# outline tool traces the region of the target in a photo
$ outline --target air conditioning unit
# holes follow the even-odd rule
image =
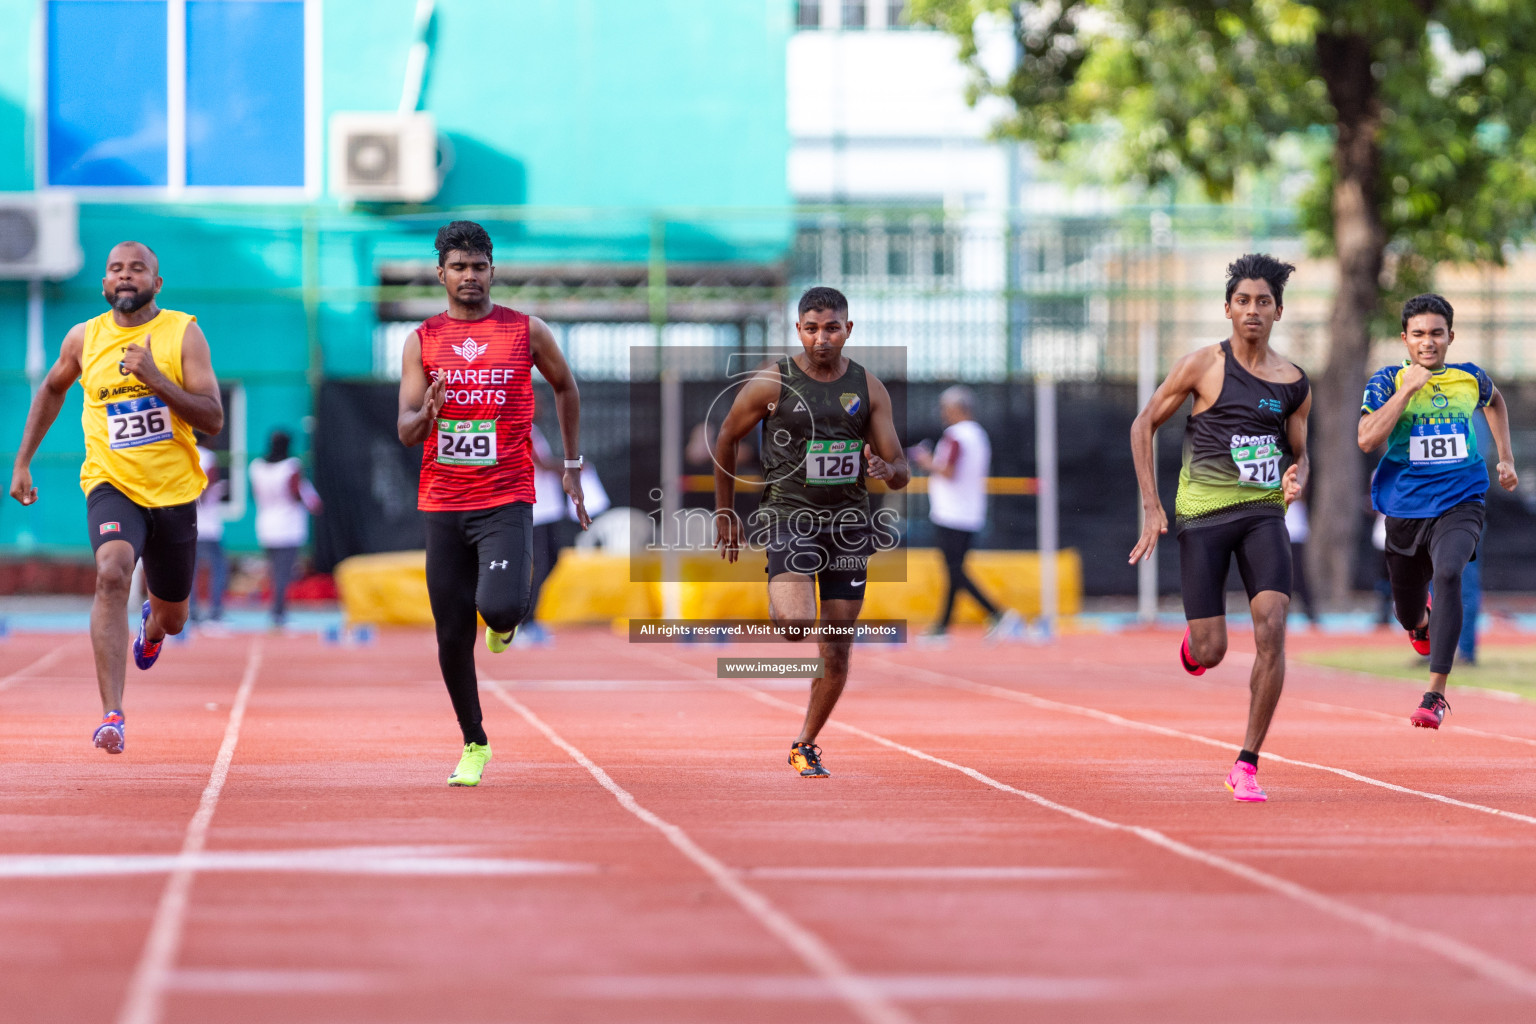
[[[74,276],[82,267],[83,257],[79,242],[77,203],[71,193],[46,191],[25,193],[0,193],[0,279],[39,279],[62,280]]]
[[[338,197],[364,201],[426,202],[435,196],[439,188],[437,131],[434,119],[430,113],[360,112],[339,112],[332,115],[330,126],[331,192]]]

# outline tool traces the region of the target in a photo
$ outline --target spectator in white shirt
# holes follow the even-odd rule
[[[1293,590],[1296,602],[1312,625],[1318,625],[1318,619],[1306,570],[1306,544],[1310,533],[1307,503],[1303,497],[1297,497],[1286,509],[1285,520],[1290,539],[1293,565]]]
[[[563,461],[556,458],[539,428],[535,425],[530,430],[534,467],[535,501],[532,513],[532,573],[530,602],[528,615],[518,627],[513,643],[518,647],[548,644],[551,640],[548,630],[537,621],[537,608],[543,583],[552,570],[560,549],[558,533],[559,525],[566,515],[565,496],[562,483]]]
[[[195,622],[221,622],[223,614],[223,601],[227,583],[227,561],[222,545],[224,523],[221,512],[222,501],[228,485],[219,468],[216,453],[208,447],[206,436],[199,434],[198,452],[201,465],[209,482],[196,502],[197,530],[196,564],[193,590],[190,599],[190,617]],[[208,600],[206,610],[198,599],[196,578],[207,569]]]
[[[928,636],[941,638],[948,630],[956,595],[961,590],[971,595],[992,622],[989,637],[1016,636],[1022,631],[1022,622],[1016,612],[997,608],[966,573],[963,560],[986,521],[987,483],[990,471],[990,441],[984,428],[972,418],[974,398],[969,388],[956,385],[940,395],[940,413],[946,428],[933,452],[921,446],[911,452],[913,463],[930,473],[928,489],[931,522],[946,565],[948,582],[941,615]]]
[[[272,624],[279,628],[285,623],[287,590],[292,578],[300,550],[308,538],[308,519],[311,512],[321,513],[321,503],[313,487],[304,476],[300,459],[290,456],[291,437],[283,430],[275,430],[271,435],[266,457],[252,460],[249,470],[252,492],[257,511],[256,524],[257,539],[267,557],[272,588]]]

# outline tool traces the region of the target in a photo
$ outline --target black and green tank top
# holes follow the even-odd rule
[[[870,399],[867,372],[851,359],[843,376],[827,383],[810,377],[788,356],[777,363],[781,378],[780,396],[763,423],[762,463],[768,485],[761,508],[787,512],[804,509],[820,512],[852,509],[868,511],[868,499],[862,451],[870,420]]]
[[[1223,386],[1217,401],[1208,409],[1189,418],[1184,435],[1182,464],[1175,506],[1177,528],[1218,524],[1246,515],[1284,515],[1285,507],[1281,485],[1283,474],[1295,461],[1286,430],[1286,420],[1306,399],[1310,386],[1304,371],[1297,381],[1283,384],[1258,378],[1242,367],[1232,353],[1230,340],[1221,342],[1225,366]]]

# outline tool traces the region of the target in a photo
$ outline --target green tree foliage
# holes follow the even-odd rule
[[[977,96],[994,94],[1012,103],[999,133],[1033,142],[1044,159],[1107,162],[1118,179],[1152,184],[1194,178],[1216,201],[1230,198],[1244,174],[1270,167],[1286,139],[1318,139],[1314,184],[1302,200],[1301,216],[1315,250],[1337,256],[1339,273],[1330,325],[1330,363],[1315,380],[1313,523],[1318,575],[1335,598],[1349,586],[1352,559],[1328,555],[1355,551],[1363,464],[1353,438],[1373,326],[1395,322],[1389,305],[1430,284],[1435,264],[1446,261],[1502,262],[1508,247],[1529,237],[1536,214],[1536,5],[1527,0],[1051,0],[1034,4],[996,0],[913,0],[913,16],[957,35]],[[978,25],[986,17],[1012,26],[1019,59],[1004,77],[988,75],[978,51]]]

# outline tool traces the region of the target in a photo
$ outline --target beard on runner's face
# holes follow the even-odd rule
[[[132,286],[124,285],[118,287],[116,291],[107,297],[112,308],[121,313],[133,313],[147,305],[154,297],[152,292],[142,291]]]

